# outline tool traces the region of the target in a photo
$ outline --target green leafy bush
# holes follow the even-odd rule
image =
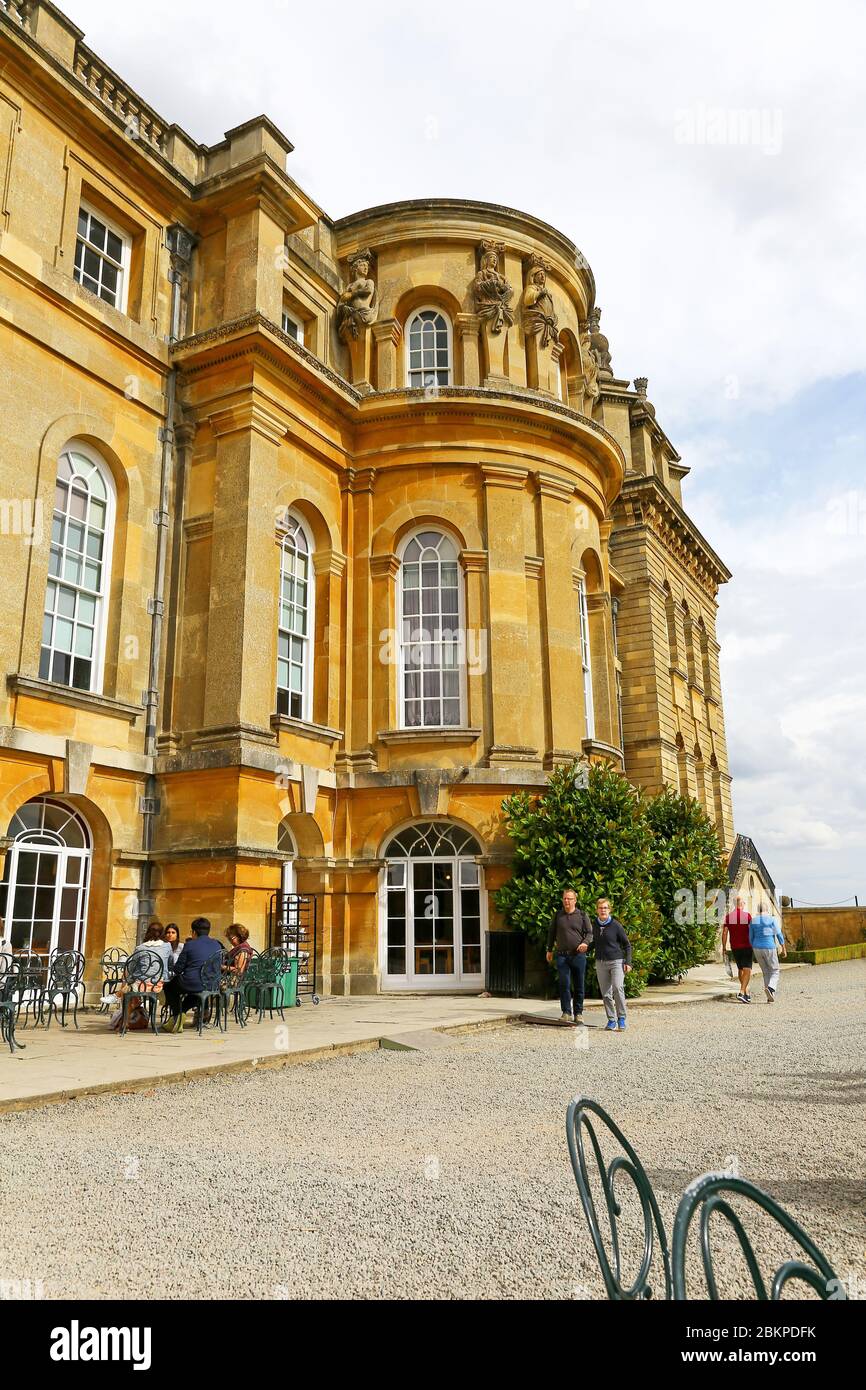
[[[717,833],[699,802],[667,788],[654,796],[645,798],[646,816],[653,835],[653,861],[651,891],[658,911],[661,931],[650,975],[654,980],[671,980],[712,957],[719,924],[719,916],[714,906],[715,890],[726,885],[726,869]]]
[[[604,763],[591,766],[585,788],[578,784],[576,767],[556,769],[542,794],[516,793],[502,802],[506,825],[514,849],[513,876],[497,893],[497,905],[509,924],[520,928],[542,946],[565,887],[574,887],[579,905],[592,915],[599,895],[609,896],[614,914],[624,923],[632,943],[634,969],[626,977],[627,994],[636,996],[645,988],[655,956],[659,929],[655,905],[647,889],[652,873],[652,836],[639,792],[621,775]],[[587,972],[587,990],[596,991],[594,971]]]
[[[542,794],[518,792],[503,801],[505,825],[513,847],[513,876],[496,894],[497,905],[510,926],[519,928],[543,948],[551,919],[567,886],[575,889],[579,906],[593,916],[598,896],[606,896],[628,932],[633,948],[633,969],[625,979],[629,996],[639,995],[650,979],[672,979],[711,956],[717,928],[715,912],[707,922],[702,906],[725,881],[725,866],[715,829],[699,804],[667,788],[656,796],[642,795],[624,776],[606,764],[556,769]],[[696,911],[683,910],[684,889],[693,896]],[[594,971],[587,972],[587,991],[597,992]]]

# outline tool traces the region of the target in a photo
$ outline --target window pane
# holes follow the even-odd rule
[[[122,257],[122,243],[119,237],[109,231],[107,238],[107,251],[109,256],[114,260],[119,263]]]
[[[91,217],[89,231],[87,238],[91,243],[100,249],[104,249],[107,229],[104,225],[94,217]]]

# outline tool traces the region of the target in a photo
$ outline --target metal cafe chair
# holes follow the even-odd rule
[[[129,954],[121,948],[113,947],[104,952],[100,961],[103,977],[99,1010],[104,1013],[109,1010],[118,986],[123,982],[123,971]]]
[[[16,1013],[16,1026],[27,1028],[32,1011],[34,1023],[38,1024],[41,1020],[40,1013],[40,1001],[46,982],[46,973],[47,961],[45,957],[29,952],[22,952],[14,957],[13,962],[14,981],[10,988],[10,998],[15,1001]],[[22,1011],[24,1016],[22,1024],[21,1018]]]
[[[153,987],[163,981],[163,959],[156,953],[142,949],[136,949],[125,962],[123,982],[126,987],[122,997],[120,1035],[124,1036],[127,1032],[131,1004],[136,1001],[148,1014],[151,1031],[158,1036],[156,1009],[162,994]]]
[[[221,964],[220,1003],[222,1011],[222,1031],[226,1031],[230,1008],[235,1020],[241,1028],[246,1027],[249,1005],[246,992],[250,966],[256,953],[254,951],[248,958],[246,968],[240,973],[236,973],[230,958],[231,952],[223,950]]]
[[[14,962],[4,956],[0,961],[0,1036],[8,1045],[13,1056],[16,1049],[24,1050],[24,1045],[18,1042],[15,1033],[18,1009],[17,1003],[13,996],[16,980],[16,973]]]
[[[280,960],[279,956],[261,955],[251,961],[245,973],[247,989],[247,999],[251,1007],[256,1010],[258,1023],[262,1022],[266,1008],[271,1019],[275,1010],[284,1021]]]
[[[777,1300],[791,1280],[807,1283],[823,1300],[846,1298],[844,1288],[828,1261],[797,1222],[767,1194],[750,1182],[724,1174],[708,1173],[698,1178],[686,1189],[676,1209],[672,1247],[669,1246],[658,1203],[646,1172],[636,1152],[606,1111],[595,1101],[579,1095],[568,1106],[566,1125],[569,1154],[579,1193],[609,1301],[651,1299],[659,1287],[665,1300],[686,1300],[686,1247],[692,1220],[698,1217],[703,1268],[710,1300],[721,1299],[713,1266],[710,1219],[714,1211],[728,1222],[738,1241],[758,1300]],[[785,1261],[772,1277],[769,1292],[753,1249],[739,1216],[722,1194],[737,1194],[763,1209],[800,1247],[797,1257]],[[631,1282],[625,1283],[618,1221],[623,1211],[623,1183],[630,1184],[640,1203],[644,1234],[643,1250],[637,1272]],[[589,1155],[593,1158],[605,1208],[599,1215],[590,1180]],[[612,1136],[621,1151],[606,1164],[598,1132],[605,1138]]]
[[[279,1008],[284,1008],[286,1004],[285,995],[285,977],[291,967],[291,962],[294,958],[290,950],[283,946],[273,946],[268,948],[262,953],[264,957],[275,960],[277,967],[277,989],[274,996],[279,998]]]
[[[66,1027],[66,1013],[71,1001],[74,1026],[78,1031],[77,1014],[80,1001],[83,1005],[83,978],[86,965],[85,955],[75,950],[53,952],[49,962],[47,983],[39,998],[39,1023],[45,1022],[46,1028],[50,1027],[52,1015],[60,1017],[61,1027]],[[58,1000],[61,1004],[61,1010],[59,1015],[57,1009]],[[47,1020],[45,1014],[46,1002],[48,1006]],[[82,997],[79,1001],[79,989]]]
[[[219,1027],[220,1031],[225,1031],[220,995],[221,989],[223,952],[208,957],[202,964],[200,969],[201,979],[201,989],[197,991],[185,989],[182,1004],[183,1009],[190,1007],[190,999],[197,1013],[197,1032],[202,1036],[207,1005],[211,1005],[214,1025]]]

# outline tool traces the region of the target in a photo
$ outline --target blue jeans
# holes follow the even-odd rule
[[[574,1003],[573,1011],[576,1016],[582,1013],[585,993],[585,981],[587,954],[583,953],[571,955],[557,952],[556,961],[559,980],[560,998],[562,1013],[572,1014],[572,995]]]

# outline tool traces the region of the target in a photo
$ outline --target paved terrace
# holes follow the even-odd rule
[[[394,1045],[426,1050],[441,1041],[443,1032],[493,1027],[522,1014],[555,1021],[561,1013],[557,1002],[548,1000],[487,998],[472,995],[388,996],[324,999],[317,1008],[305,998],[300,1008],[285,1009],[285,1025],[276,1017],[240,1029],[230,1020],[227,1034],[207,1027],[201,1039],[190,1025],[179,1035],[136,1032],[121,1038],[109,1031],[106,1017],[89,1010],[79,1015],[80,1031],[52,1024],[50,1029],[28,1027],[17,1034],[27,1050],[12,1055],[0,1045],[0,1111],[23,1109],[102,1092],[127,1091],[226,1072],[275,1067]],[[709,965],[692,972],[683,984],[651,987],[631,1008],[663,1007],[734,996],[736,988],[719,965]],[[605,1018],[600,1000],[587,1000],[587,1022],[601,1027]]]

